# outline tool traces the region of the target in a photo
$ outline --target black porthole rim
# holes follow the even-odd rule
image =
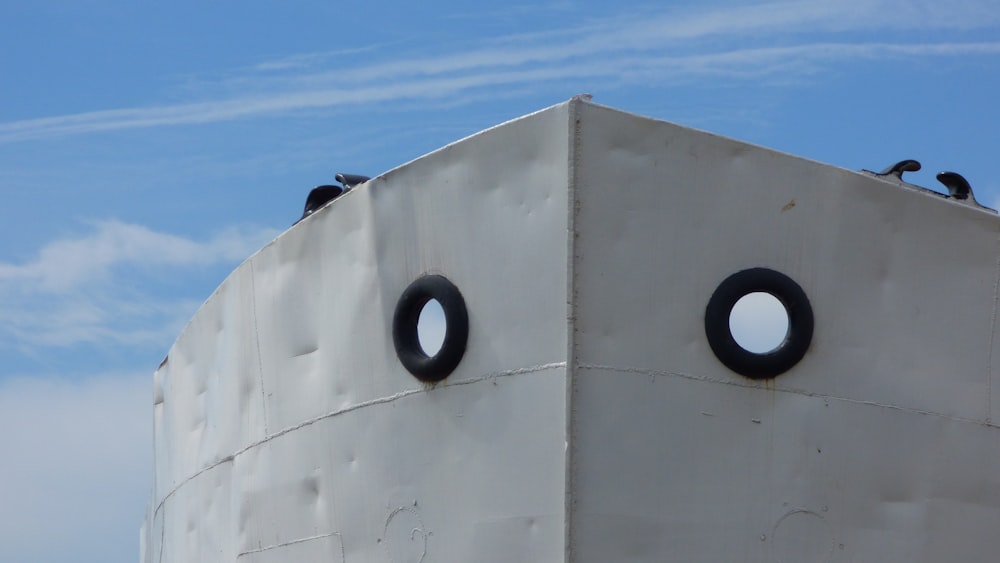
[[[814,329],[814,320],[812,308],[807,296],[799,284],[785,274],[766,268],[759,267],[739,271],[726,278],[717,288],[710,299],[705,311],[705,332],[710,345],[717,358],[731,370],[751,379],[768,379],[783,374],[794,366],[803,358],[811,343]],[[736,342],[729,325],[731,312],[737,301],[746,295],[757,292],[770,293],[782,303],[788,316],[788,331],[784,340],[776,349],[765,353],[757,353],[746,350]]]
[[[449,376],[461,361],[466,350],[469,330],[468,314],[464,298],[456,286],[444,276],[432,274],[418,278],[405,289],[397,303],[393,318],[392,335],[397,357],[406,369],[418,379],[425,382],[438,382]],[[433,356],[428,356],[420,345],[418,331],[419,316],[424,306],[431,300],[437,300],[444,313],[446,325],[445,336],[440,348]]]

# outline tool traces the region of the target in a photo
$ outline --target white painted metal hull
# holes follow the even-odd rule
[[[458,142],[369,181],[298,224],[240,266],[199,310],[154,376],[156,479],[142,542],[143,563],[210,561],[269,562],[752,561],[994,561],[1000,549],[1000,435],[991,422],[998,375],[993,360],[998,279],[997,215],[872,176],[854,173],[574,99]],[[779,271],[797,282],[808,296],[816,320],[812,340],[802,360],[775,379],[751,380],[723,366],[706,341],[705,306],[726,276],[756,266]],[[438,384],[420,383],[397,360],[392,333],[393,312],[406,286],[426,274],[443,274],[459,288],[469,311],[469,344],[456,370]]]

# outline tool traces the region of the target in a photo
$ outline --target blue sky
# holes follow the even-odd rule
[[[151,479],[151,374],[190,315],[236,265],[298,218],[308,190],[340,171],[375,175],[470,133],[586,92],[597,102],[711,131],[851,169],[879,169],[897,160],[915,157],[925,168],[907,179],[935,188],[934,173],[948,168],[968,177],[980,201],[995,208],[1000,202],[1000,177],[995,170],[1000,139],[1000,3],[996,0],[875,0],[665,3],[562,1],[472,7],[460,2],[179,1],[171,2],[13,0],[0,5],[0,194],[0,421],[6,429],[0,436],[0,562],[136,562],[138,533]]]

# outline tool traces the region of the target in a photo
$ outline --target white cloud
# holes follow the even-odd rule
[[[345,51],[301,54],[258,64],[247,74],[224,77],[215,84],[217,100],[161,106],[107,110],[5,123],[0,123],[0,142],[12,142],[47,136],[232,120],[294,111],[403,100],[466,96],[488,88],[536,87],[562,80],[603,78],[617,82],[630,75],[665,81],[723,73],[737,79],[782,72],[813,72],[817,63],[873,57],[915,57],[990,54],[1000,53],[1000,41],[922,43],[919,36],[901,43],[881,40],[894,31],[987,29],[1000,23],[1000,13],[984,1],[968,0],[950,4],[896,0],[825,0],[774,2],[722,7],[650,11],[619,18],[605,18],[548,32],[491,38],[459,51],[420,58],[363,58],[363,63],[343,64]],[[863,36],[877,31],[879,41]],[[726,42],[736,40],[740,46],[727,48]],[[378,47],[361,47],[362,51],[378,51]]]
[[[7,563],[53,563],[80,560],[80,553],[92,554],[103,563],[131,562],[138,560],[138,533],[152,481],[152,440],[151,377],[147,375],[105,375],[75,381],[62,378],[0,378],[0,449],[4,454],[0,472],[0,561]]]
[[[350,55],[355,55],[376,50],[382,45],[368,45],[315,53],[298,54],[259,63],[253,67],[255,71],[270,72],[275,72],[300,69],[312,67],[318,64],[326,64],[331,60]]]
[[[153,289],[160,276],[178,276],[178,268],[201,271],[208,267],[219,268],[219,278],[212,283],[221,282],[226,273],[279,233],[271,228],[228,228],[203,241],[152,230],[144,226],[114,221],[93,223],[91,232],[81,236],[53,241],[40,250],[35,258],[23,264],[0,263],[0,348],[15,348],[27,355],[38,354],[40,349],[88,343],[111,347],[123,345],[157,345],[165,349],[206,295],[166,295]]]
[[[54,292],[66,291],[88,282],[107,278],[113,267],[119,264],[138,264],[184,266],[204,265],[224,261],[230,262],[242,260],[277,234],[276,229],[263,229],[244,231],[233,228],[219,233],[207,241],[201,242],[176,235],[154,231],[144,226],[111,220],[94,223],[94,232],[82,237],[54,241],[43,248],[36,259],[26,264],[12,264],[0,262],[0,282],[21,281],[41,289]]]
[[[3,319],[0,323],[0,346],[16,347],[24,354],[36,356],[41,348],[63,348],[79,344],[96,345],[105,349],[112,349],[118,346],[157,346],[164,349],[173,340],[202,301],[196,299],[152,297],[144,294],[124,294],[113,291],[65,294],[56,299],[49,299],[43,303],[35,301],[23,302],[18,306],[0,306]]]

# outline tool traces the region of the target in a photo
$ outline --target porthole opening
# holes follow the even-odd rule
[[[426,275],[414,281],[403,292],[398,301],[393,315],[392,328],[393,343],[399,360],[408,371],[422,381],[431,383],[443,380],[458,366],[464,356],[469,334],[469,318],[464,299],[458,288],[447,279],[439,275]]]
[[[765,354],[776,350],[786,341],[789,331],[789,320],[788,311],[780,300],[770,293],[758,291],[746,294],[737,301],[730,312],[729,325],[733,338],[740,347],[752,353]]]
[[[813,334],[814,320],[810,302],[802,288],[787,275],[765,268],[750,268],[733,274],[722,281],[713,293],[705,309],[705,334],[712,351],[725,366],[735,372],[752,379],[773,378],[789,370],[803,358],[810,346]]]
[[[430,357],[435,356],[440,350],[444,342],[447,326],[443,309],[439,301],[430,298],[423,307],[418,317],[417,328],[419,345],[424,354]]]

